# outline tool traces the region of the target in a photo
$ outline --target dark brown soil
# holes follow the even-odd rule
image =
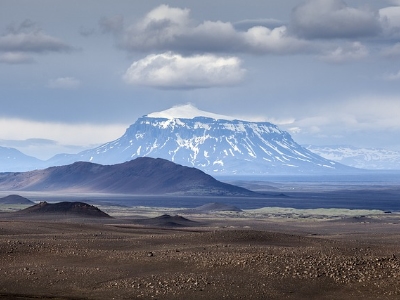
[[[131,225],[117,225],[73,222],[26,220],[2,220],[0,224],[0,299],[7,299],[400,299],[400,248],[391,240],[375,236],[371,239],[356,240],[352,237],[337,239],[255,230],[239,230],[196,228],[150,228]],[[399,239],[399,235],[394,235],[393,239]]]

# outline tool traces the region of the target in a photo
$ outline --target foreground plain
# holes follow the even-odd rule
[[[215,219],[211,216],[195,220],[203,226],[191,227],[160,227],[137,225],[127,219],[120,219],[96,221],[84,219],[64,220],[59,218],[49,219],[11,219],[0,216],[0,298],[9,299],[400,299],[400,231],[397,217],[392,216],[375,222],[354,219],[337,221],[305,221]]]

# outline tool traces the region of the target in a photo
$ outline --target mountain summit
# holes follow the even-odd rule
[[[84,151],[75,155],[58,155],[48,162],[53,165],[59,165],[72,163],[76,161],[87,161],[103,164],[115,164],[131,160],[138,157],[144,157],[163,158],[182,165],[197,168],[209,174],[216,175],[235,175],[292,174],[310,174],[340,171],[347,171],[349,168],[329,160],[325,159],[297,144],[287,132],[280,130],[277,126],[267,122],[254,122],[239,120],[226,116],[201,111],[189,104],[176,107],[160,112],[151,113],[140,118],[128,128],[123,136],[114,141],[102,145],[96,148]]]

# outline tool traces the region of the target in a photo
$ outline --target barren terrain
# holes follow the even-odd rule
[[[400,299],[400,234],[399,215],[380,216],[376,218],[352,218],[334,221],[266,219],[254,219],[207,216],[185,216],[197,222],[195,227],[153,226],[150,222],[138,225],[127,216],[104,220],[54,218],[50,219],[39,219],[9,218],[5,212],[0,217],[0,298],[9,299],[340,299]]]

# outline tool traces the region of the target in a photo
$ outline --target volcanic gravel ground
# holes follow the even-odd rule
[[[400,299],[400,250],[397,244],[374,242],[331,239],[263,231],[222,229],[218,230],[196,229],[179,230],[115,225],[31,221],[0,221],[0,298],[5,299]]]

